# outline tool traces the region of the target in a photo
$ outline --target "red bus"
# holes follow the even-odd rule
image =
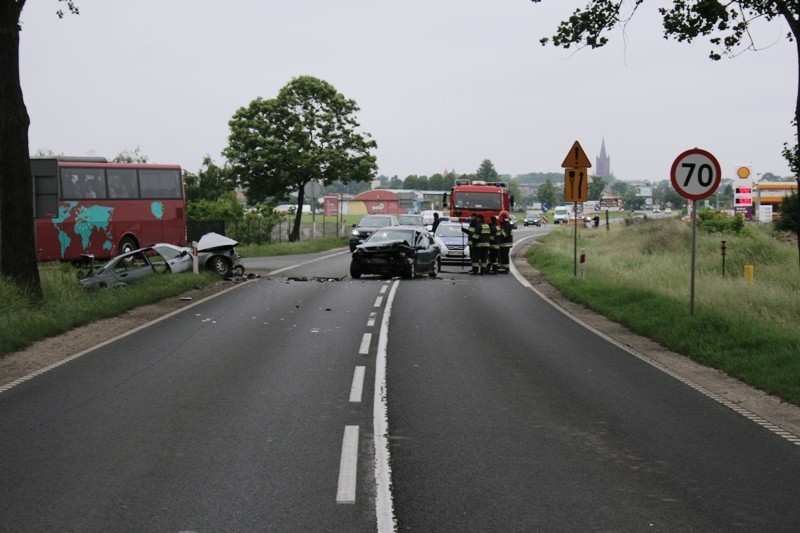
[[[36,247],[39,260],[79,261],[84,254],[93,254],[95,258],[106,259],[127,251],[158,242],[186,246],[185,202],[181,169],[179,165],[109,163],[103,158],[85,158],[53,157],[55,158],[31,158],[35,207],[35,229]]]

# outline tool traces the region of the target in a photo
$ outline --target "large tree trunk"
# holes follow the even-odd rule
[[[29,119],[21,90],[19,70],[19,20],[25,0],[5,0],[0,3],[0,273],[35,297],[40,298],[42,293],[37,264],[34,229],[33,192],[28,145],[28,135]]]
[[[295,218],[292,230],[289,237],[290,242],[296,242],[300,240],[300,236],[301,222],[303,213],[304,195],[304,188],[302,185],[298,190],[298,202],[297,209],[295,213]]]

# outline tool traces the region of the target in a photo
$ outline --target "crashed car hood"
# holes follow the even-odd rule
[[[367,243],[359,245],[359,248],[366,251],[374,251],[385,250],[394,248],[399,247],[411,248],[406,241],[402,239],[397,239],[399,240],[385,241],[378,243],[370,244],[372,243]]]
[[[213,232],[205,234],[201,237],[197,244],[198,251],[209,250],[222,247],[233,247],[239,244],[238,242],[225,236]]]

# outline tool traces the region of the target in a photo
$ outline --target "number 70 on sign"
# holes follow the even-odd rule
[[[671,170],[671,181],[674,188],[682,197],[693,200],[701,200],[710,196],[715,192],[721,182],[721,168],[718,161],[711,153],[695,147],[682,153],[674,161]]]

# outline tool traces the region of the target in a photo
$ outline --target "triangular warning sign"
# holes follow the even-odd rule
[[[573,145],[562,164],[562,168],[589,168],[592,166],[585,152],[577,140],[576,140]]]

